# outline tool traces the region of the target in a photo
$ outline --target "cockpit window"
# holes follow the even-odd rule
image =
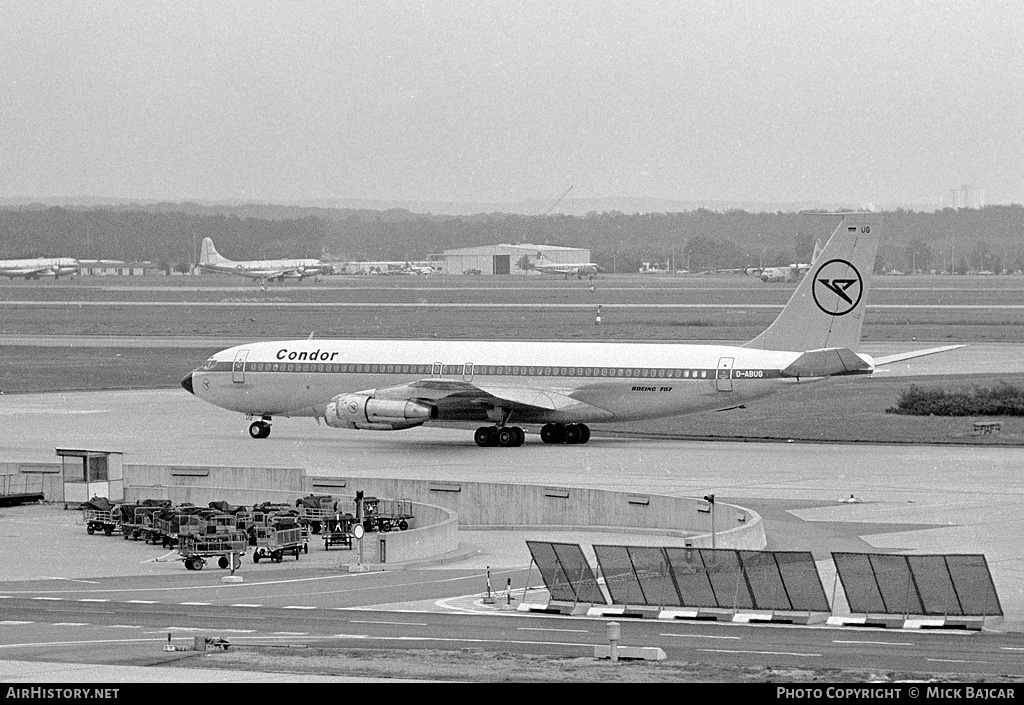
[[[216,358],[212,357],[206,360],[203,364],[201,368],[205,370],[212,369],[216,364]]]

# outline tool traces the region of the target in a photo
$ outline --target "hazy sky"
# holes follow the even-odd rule
[[[597,0],[475,1],[188,2],[3,0],[0,4],[0,197],[100,196],[118,198],[296,200],[328,197],[501,202],[554,198],[573,185],[572,197],[628,196],[691,200],[932,202],[963,183],[984,189],[987,203],[1024,202],[1024,3],[1014,0],[931,2],[855,0],[603,2]]]

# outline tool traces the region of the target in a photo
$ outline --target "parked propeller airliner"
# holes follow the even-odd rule
[[[317,259],[290,259],[235,261],[226,259],[218,253],[211,238],[202,239],[199,266],[202,270],[233,274],[263,281],[282,281],[286,279],[296,279],[330,273],[331,267]]]
[[[56,279],[62,276],[74,274],[80,271],[80,264],[78,260],[71,258],[32,258],[29,259],[0,260],[0,275],[12,278],[19,277],[35,279],[35,278],[52,276]]]
[[[812,275],[804,278],[777,319],[762,334],[742,345],[372,340],[299,340],[243,344],[217,353],[181,381],[184,388],[204,401],[247,415],[252,438],[267,438],[273,416],[311,416],[335,428],[394,430],[429,425],[476,426],[475,441],[479,446],[520,446],[525,440],[525,427],[538,431],[544,443],[587,443],[591,425],[639,420],[731,408],[798,384],[840,375],[870,375],[876,366],[958,347],[950,346],[896,355],[876,361],[857,351],[881,223],[868,214],[846,214],[816,262]]]

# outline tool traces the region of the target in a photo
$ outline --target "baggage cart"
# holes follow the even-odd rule
[[[308,543],[303,539],[301,527],[282,528],[258,526],[254,526],[255,544],[252,556],[254,563],[259,563],[261,559],[266,558],[278,563],[282,562],[284,555],[294,555],[297,561],[302,553],[308,553]]]
[[[318,534],[321,530],[325,519],[336,513],[338,501],[331,495],[310,495],[297,499],[295,507],[298,511],[299,522],[309,527],[312,534]]]
[[[388,532],[394,530],[408,530],[410,521],[414,518],[411,499],[382,500],[375,497],[363,497],[363,526],[366,531]]]
[[[130,516],[121,524],[122,532],[125,539],[137,540],[142,538],[148,543],[157,543],[159,531],[156,525],[156,517],[163,511],[163,507],[152,505],[140,505],[131,507],[122,507],[122,516],[130,512]]]
[[[326,518],[323,527],[323,537],[325,550],[329,550],[333,546],[340,546],[351,550],[354,537],[353,529],[356,523],[356,517],[347,513],[343,515],[335,513],[333,516]]]
[[[105,535],[110,536],[120,525],[110,510],[105,510],[86,508],[83,511],[83,518],[85,522],[87,533],[92,535],[101,530]]]
[[[213,558],[218,558],[218,567],[225,569],[229,567],[234,559],[236,569],[240,564],[240,559],[245,553],[247,543],[245,533],[235,532],[230,534],[185,534],[179,536],[179,555],[187,570],[201,570],[207,561]]]
[[[94,496],[82,504],[83,518],[88,534],[92,535],[97,531],[101,531],[109,537],[119,526],[118,516],[115,512],[116,505],[105,497]]]

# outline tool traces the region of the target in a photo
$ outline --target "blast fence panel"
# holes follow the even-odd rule
[[[1003,615],[984,555],[897,555],[879,554],[833,553],[833,557],[852,612],[888,614],[912,614],[954,616],[992,616]]]
[[[773,554],[769,552],[751,551],[740,551],[739,555],[746,580],[752,594],[752,607],[761,610],[789,610],[793,609]]]
[[[605,583],[614,604],[653,606],[660,607],[681,605],[679,594],[669,569],[665,549],[658,547],[649,547],[593,545]]]
[[[1003,615],[1000,601],[984,554],[964,555],[945,555],[948,570],[960,603],[963,616],[990,616]]]
[[[811,612],[830,612],[830,607],[813,556],[810,552],[775,552],[773,554],[792,609]]]
[[[682,606],[695,607],[717,607],[718,603],[708,574],[705,568],[699,549],[670,547],[665,549],[671,573],[681,597],[680,601]]]
[[[576,544],[526,541],[534,561],[538,567],[552,600],[578,603],[607,604],[580,546]]]

